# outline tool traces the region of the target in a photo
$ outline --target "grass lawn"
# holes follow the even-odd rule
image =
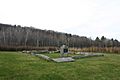
[[[49,62],[34,56],[27,54],[16,52],[0,52],[0,80],[120,80],[120,55],[116,54],[107,54],[103,57],[94,57],[88,58],[78,59],[74,62],[61,63]],[[55,54],[51,56],[58,56]]]
[[[55,53],[47,54],[49,53],[44,53],[44,55],[49,56],[51,58],[60,58],[61,56],[61,54],[59,53]],[[63,55],[66,57],[71,57],[77,55],[79,54],[67,54],[69,55],[65,54]],[[79,55],[80,57],[80,54]]]

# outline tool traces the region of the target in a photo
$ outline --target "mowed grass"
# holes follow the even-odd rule
[[[59,53],[44,53],[44,55],[49,56],[51,58],[60,58],[61,56],[61,54]],[[67,54],[69,55],[65,54],[64,53],[64,57],[70,57],[78,55],[79,54]],[[80,57],[80,54],[79,55]]]
[[[78,59],[74,62],[61,63],[49,62],[39,58],[31,55],[29,54],[22,53],[16,52],[0,52],[0,80],[120,80],[120,55],[116,54],[105,54],[105,56],[103,57],[95,57],[80,59]]]

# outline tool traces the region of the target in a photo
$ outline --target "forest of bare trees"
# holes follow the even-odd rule
[[[60,46],[64,44],[69,46],[71,48],[81,48],[98,47],[100,48],[109,47],[107,48],[112,47],[120,47],[120,42],[118,40],[114,39],[107,39],[106,37],[102,36],[101,38],[97,37],[95,38],[97,39],[93,40],[89,38],[82,36],[74,35],[60,32],[56,32],[51,30],[45,30],[37,29],[33,27],[22,27],[19,25],[2,24],[0,24],[0,50],[37,50],[41,49],[50,48],[56,49],[60,47]]]

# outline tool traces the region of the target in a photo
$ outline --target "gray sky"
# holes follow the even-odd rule
[[[120,0],[0,0],[0,23],[15,24],[25,26],[33,26],[40,29],[54,30],[56,31],[63,32],[80,35],[81,36],[85,36],[90,37],[93,39],[98,36],[100,37],[103,35],[109,38],[115,38],[119,40],[120,40]]]

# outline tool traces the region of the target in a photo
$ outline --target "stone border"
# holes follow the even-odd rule
[[[51,58],[48,56],[41,54],[36,53],[38,52],[29,52],[29,54],[30,54],[43,59],[48,61],[61,62],[74,62],[76,60],[74,59],[86,58],[91,57],[95,57],[104,56],[104,54],[102,53],[84,53],[83,55],[83,53],[76,56],[69,57],[55,58]]]

